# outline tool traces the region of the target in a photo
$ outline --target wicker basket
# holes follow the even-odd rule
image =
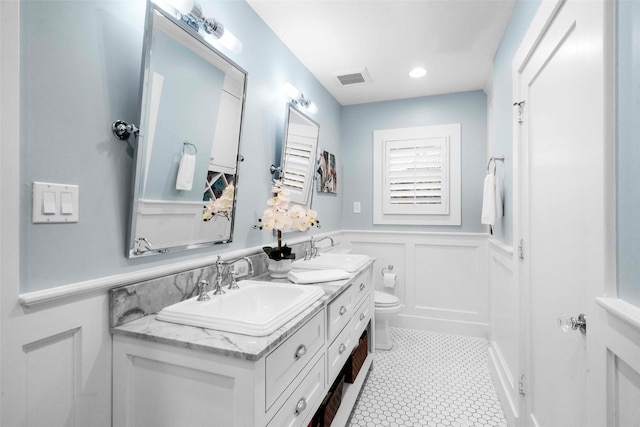
[[[317,412],[312,421],[314,426],[323,427],[329,427],[331,424],[341,404],[344,384],[344,376],[340,376],[333,385],[325,397]]]
[[[359,340],[359,344],[353,350],[345,366],[344,373],[345,371],[345,382],[350,383],[354,382],[368,354],[368,339],[367,330],[365,330]]]

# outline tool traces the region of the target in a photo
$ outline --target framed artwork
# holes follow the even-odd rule
[[[319,162],[318,173],[320,176],[318,180],[318,192],[331,193],[337,193],[337,181],[336,162],[335,155],[323,150],[321,154]]]

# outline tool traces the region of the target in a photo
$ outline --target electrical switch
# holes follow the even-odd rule
[[[42,215],[55,215],[56,211],[56,205],[55,192],[45,191],[42,194]]]
[[[64,191],[60,193],[60,198],[61,208],[60,212],[64,215],[72,215],[74,210],[73,207],[73,194],[70,192],[66,192]]]
[[[78,199],[79,189],[77,185],[65,184],[60,184],[37,182],[33,182],[33,190],[32,219],[33,223],[78,223]]]

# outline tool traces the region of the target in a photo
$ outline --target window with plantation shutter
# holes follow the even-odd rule
[[[374,131],[374,223],[385,224],[451,225],[460,225],[460,124],[410,128],[380,130]]]
[[[385,172],[384,199],[383,213],[387,214],[448,213],[448,138],[441,137],[412,140],[393,140],[385,141],[385,159],[384,168]]]

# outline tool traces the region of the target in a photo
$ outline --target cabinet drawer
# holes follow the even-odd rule
[[[306,426],[312,415],[319,405],[321,400],[324,396],[325,370],[325,360],[324,355],[320,357],[311,370],[277,412],[271,421],[269,422],[268,427],[283,427]]]
[[[350,285],[345,291],[328,305],[328,310],[327,314],[328,320],[328,341],[330,344],[333,340],[350,320],[353,314],[353,304],[354,286]]]
[[[371,278],[370,270],[367,270],[359,275],[354,281],[353,285],[354,289],[354,305],[358,306],[360,302],[365,296],[370,294]]]
[[[358,307],[353,317],[354,326],[353,330],[356,337],[360,337],[360,336],[366,327],[371,317],[371,311],[370,298],[372,297],[367,297]]]
[[[266,378],[265,382],[266,392],[266,404],[265,411],[269,409],[275,401],[297,376],[305,365],[309,362],[317,351],[323,347],[325,334],[325,312],[322,310],[266,357]]]
[[[333,382],[343,367],[356,343],[359,336],[356,336],[353,326],[356,320],[354,317],[351,324],[344,328],[333,343],[329,347],[327,351],[328,365],[328,378],[329,384]]]

